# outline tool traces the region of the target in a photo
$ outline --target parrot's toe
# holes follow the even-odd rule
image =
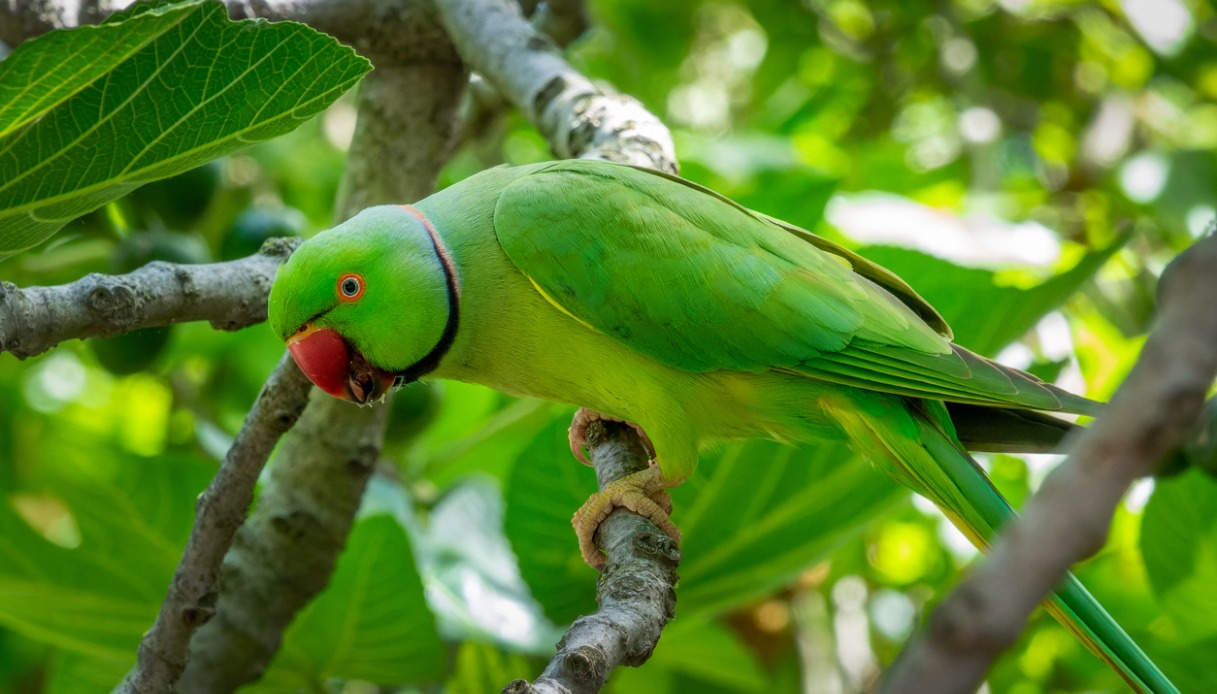
[[[666,490],[659,490],[649,495],[649,498],[656,503],[665,514],[671,514],[673,510],[673,505],[672,500],[669,494]]]
[[[653,463],[656,455],[654,447],[648,435],[638,424],[614,417],[586,408],[581,408],[575,413],[568,431],[568,438],[571,452],[575,458],[586,465],[591,466],[592,462],[585,453],[587,430],[591,423],[601,420],[623,423],[631,427],[641,438],[648,452],[649,460]]]
[[[605,566],[605,557],[595,543],[595,535],[600,524],[617,507],[623,507],[648,519],[676,542],[680,543],[680,531],[669,517],[672,507],[671,500],[665,489],[667,485],[658,466],[652,466],[644,470],[628,475],[605,486],[602,490],[591,496],[575,514],[572,520],[579,542],[582,558],[593,568],[602,571]]]

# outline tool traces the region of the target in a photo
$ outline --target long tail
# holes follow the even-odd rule
[[[862,451],[878,464],[884,464],[898,480],[935,502],[946,514],[979,548],[984,549],[995,530],[1015,513],[990,481],[983,470],[958,443],[947,412],[940,402],[907,401],[885,396],[862,394],[850,406],[825,405]],[[1044,608],[1127,681],[1135,691],[1156,694],[1178,694],[1178,689],[1072,574],[1068,574],[1052,599],[1044,604]]]

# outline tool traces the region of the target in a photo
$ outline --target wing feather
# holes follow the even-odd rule
[[[691,372],[775,369],[867,389],[968,404],[1092,413],[1096,404],[949,343],[949,329],[936,312],[897,276],[806,231],[749,210],[711,191],[673,176],[604,162],[571,160],[541,168],[505,187],[496,205],[493,224],[506,255],[546,299],[587,326],[607,334],[660,361]]]

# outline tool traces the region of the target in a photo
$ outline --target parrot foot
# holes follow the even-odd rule
[[[661,469],[653,464],[646,469],[628,475],[606,485],[602,490],[591,496],[573,516],[572,522],[579,540],[581,554],[586,563],[601,572],[605,567],[605,557],[595,543],[595,534],[600,524],[617,507],[623,507],[648,519],[676,542],[680,542],[680,531],[669,517],[672,507],[670,498],[664,489],[673,483],[664,480]]]
[[[571,452],[574,457],[585,465],[592,466],[592,462],[586,455],[584,450],[587,443],[587,430],[591,423],[601,420],[619,422],[627,425],[633,429],[642,440],[647,450],[650,462],[654,465],[655,455],[655,449],[646,432],[637,424],[621,419],[609,416],[587,408],[581,408],[575,413],[568,431],[568,438]]]

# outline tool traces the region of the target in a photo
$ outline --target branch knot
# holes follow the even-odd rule
[[[137,298],[134,292],[130,287],[118,280],[102,275],[92,273],[84,278],[98,283],[86,296],[86,305],[90,311],[100,314],[102,318],[110,322],[119,323],[132,323],[137,321],[135,314],[137,303]]]

